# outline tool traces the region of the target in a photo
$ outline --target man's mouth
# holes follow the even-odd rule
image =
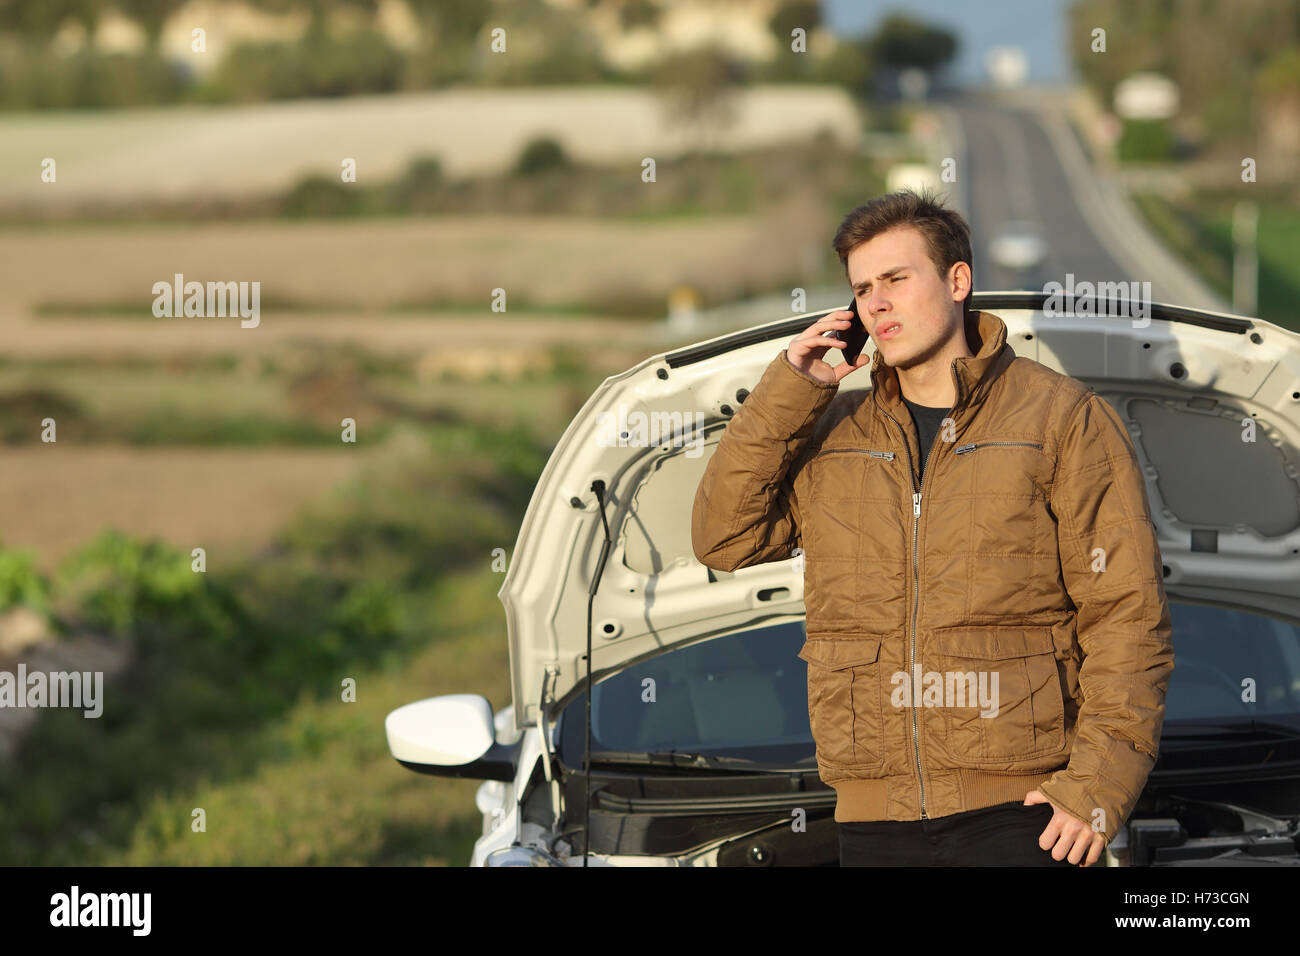
[[[882,324],[877,332],[877,338],[882,339],[891,337],[899,331],[902,327],[900,323],[891,321]]]

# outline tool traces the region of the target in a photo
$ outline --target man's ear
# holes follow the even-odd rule
[[[972,289],[972,274],[969,264],[963,261],[958,261],[951,266],[949,281],[950,287],[954,301],[960,302],[965,299]]]

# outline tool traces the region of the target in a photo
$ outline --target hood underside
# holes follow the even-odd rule
[[[604,482],[605,509],[613,543],[592,607],[592,672],[595,679],[664,649],[761,624],[803,619],[803,579],[791,560],[725,572],[712,571],[695,560],[691,539],[691,511],[696,488],[729,418],[778,352],[825,311],[773,322],[651,358],[603,383],[575,417],[554,450],[533,495],[499,596],[506,610],[516,727],[529,725],[566,703],[585,678],[588,593],[605,537],[592,482]],[[976,293],[971,309],[995,312],[1007,325],[1007,342],[1016,353],[1089,384],[1113,405],[1128,426],[1144,471],[1166,572],[1168,596],[1247,606],[1300,618],[1300,335],[1262,321],[1151,304],[1145,324],[1132,319],[1044,314],[1042,293]],[[871,386],[865,370],[842,384],[841,392]]]

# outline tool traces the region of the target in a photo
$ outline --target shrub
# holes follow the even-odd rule
[[[49,584],[36,568],[34,551],[30,549],[17,550],[0,550],[0,611],[6,611],[18,606],[24,606],[45,614],[48,607]]]
[[[540,137],[530,140],[524,147],[516,163],[514,172],[518,175],[529,176],[568,167],[570,162],[561,143],[551,137]]]
[[[305,97],[335,97],[363,93],[390,92],[400,87],[405,67],[403,56],[377,32],[363,30],[339,37],[320,31],[310,31],[296,42],[244,43],[233,47],[200,94],[206,99],[248,101]]]
[[[1162,120],[1136,120],[1130,119],[1124,121],[1117,147],[1118,158],[1123,162],[1160,162],[1172,158],[1175,146],[1174,136],[1167,123]]]
[[[281,214],[296,217],[314,217],[352,215],[360,212],[362,195],[357,189],[355,184],[346,184],[336,177],[312,173],[300,180],[281,200]]]
[[[16,50],[0,57],[0,109],[105,108],[173,102],[180,97],[184,82],[182,72],[153,53],[102,53],[87,51],[62,56],[49,51]]]

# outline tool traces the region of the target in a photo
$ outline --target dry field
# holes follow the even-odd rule
[[[138,307],[141,318],[151,318],[152,285],[181,273],[188,281],[260,281],[264,315],[278,306],[365,310],[437,303],[446,300],[482,302],[486,312],[493,288],[545,307],[630,294],[664,295],[679,282],[714,289],[722,282],[767,282],[773,274],[786,275],[809,246],[825,254],[833,228],[811,191],[774,206],[762,216],[650,222],[593,220],[584,218],[483,216],[336,221],[17,227],[0,230],[0,258],[5,271],[0,318],[9,323],[35,306]]]
[[[50,571],[58,560],[108,526],[140,538],[158,537],[179,548],[205,547],[210,567],[236,550],[257,549],[302,505],[319,500],[332,487],[356,475],[368,452],[360,446],[343,446],[338,449],[146,449],[127,447],[79,447],[54,444],[7,448],[0,476],[0,519],[5,549],[33,548],[42,571]]]
[[[13,227],[0,230],[0,330],[10,364],[5,388],[45,386],[91,406],[118,403],[130,381],[108,382],[102,392],[77,386],[78,364],[114,358],[143,358],[161,367],[188,356],[234,355],[240,359],[234,381],[268,355],[290,370],[292,357],[321,345],[343,345],[410,361],[418,377],[407,398],[465,406],[433,395],[456,387],[438,378],[451,369],[477,380],[499,363],[507,378],[528,369],[556,344],[586,354],[589,367],[610,375],[666,347],[660,322],[564,310],[564,304],[669,290],[684,282],[705,288],[784,275],[804,244],[825,244],[829,229],[814,199],[806,197],[774,207],[766,216],[651,222],[496,217],[340,221]],[[259,546],[299,505],[349,479],[364,451],[354,445],[338,449],[154,448],[83,446],[62,438],[57,445],[8,446],[0,489],[0,545],[35,548],[43,568],[108,524],[135,535],[158,535],[180,547]],[[178,272],[195,281],[261,281],[261,325],[242,329],[237,318],[154,318],[152,286]],[[509,388],[498,395],[476,398],[485,421],[509,418]],[[504,287],[516,311],[490,312],[491,289]],[[214,412],[257,416],[251,396]],[[150,412],[150,398],[136,394],[126,415]],[[25,361],[66,360],[74,365],[43,371]],[[203,394],[209,384],[178,370],[174,375]],[[267,417],[282,417],[285,406],[268,397]],[[178,402],[192,418],[198,399]],[[158,409],[174,407],[160,395]],[[435,309],[444,300],[463,305]]]

